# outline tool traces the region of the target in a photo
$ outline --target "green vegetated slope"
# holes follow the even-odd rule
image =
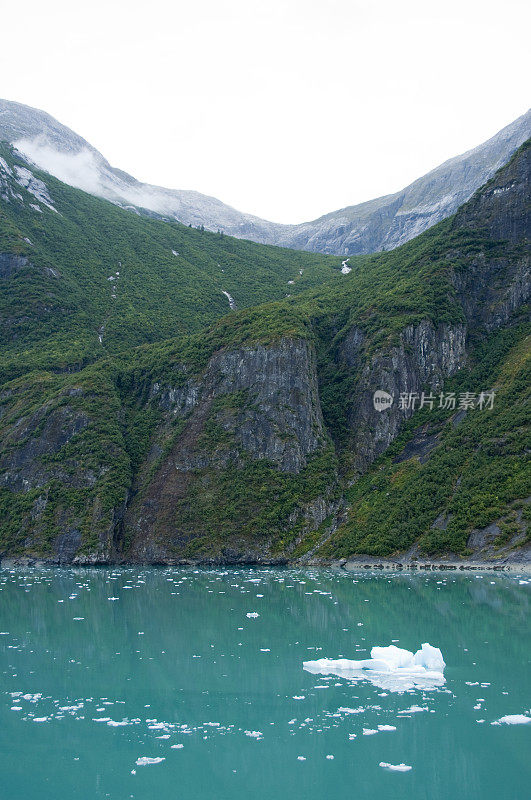
[[[59,213],[75,228],[68,241],[85,236],[73,260],[61,251],[66,220],[50,211],[40,219],[11,202],[0,222],[10,252],[28,253],[19,237],[31,239],[32,262],[60,271],[70,292],[20,270],[9,289],[8,326],[18,312],[16,334],[5,350],[6,377],[16,376],[0,389],[2,453],[0,460],[0,552],[46,556],[61,561],[139,560],[164,563],[186,559],[234,561],[346,557],[360,552],[384,557],[415,546],[418,554],[483,552],[490,558],[504,557],[528,542],[529,450],[528,183],[530,147],[526,146],[457,214],[395,251],[351,259],[352,273],[324,281],[339,262],[258,246],[135,216],[45,178]],[[493,409],[416,411],[413,415],[371,411],[373,390],[452,392],[496,391]],[[136,243],[122,303],[109,299],[107,252],[124,266],[130,238]],[[203,328],[225,301],[222,288],[244,305],[272,296],[280,299],[227,315]],[[189,256],[182,284],[175,276],[172,249]],[[86,248],[101,260],[79,272],[77,259]],[[247,275],[246,248],[262,257],[260,270]],[[195,295],[195,306],[171,298],[170,285]],[[285,299],[287,280],[298,280],[289,290],[294,295],[305,281],[324,284]],[[231,272],[240,289],[214,273],[212,261]],[[117,248],[102,231],[129,230]],[[94,336],[106,312],[102,346]],[[41,306],[57,301],[54,314],[45,317]],[[142,323],[151,316],[158,321],[150,328]],[[167,309],[175,301],[177,320]]]
[[[340,259],[257,244],[134,214],[73,188],[29,166],[7,144],[0,147],[0,228],[0,254],[15,254],[27,258],[27,265],[14,268],[1,282],[2,375],[5,379],[36,368],[71,369],[132,346],[197,331],[229,311],[228,292],[238,308],[285,297],[335,277],[341,280]],[[42,180],[49,205],[38,200]],[[29,186],[25,173],[29,168],[32,178]]]
[[[463,419],[451,410],[420,411],[410,420],[399,437],[356,484],[345,492],[348,509],[347,518],[318,550],[322,557],[347,557],[358,552],[381,557],[402,552],[417,543],[419,550],[412,555],[438,555],[450,552],[472,556],[476,548],[467,546],[471,531],[496,524],[488,541],[490,557],[507,556],[510,551],[529,542],[529,524],[531,520],[529,446],[531,366],[529,327],[525,324],[489,337],[473,351],[471,369],[446,383],[445,392],[456,391],[457,398],[472,387],[488,387],[495,392],[493,408],[470,410]],[[422,440],[434,445],[427,458],[423,456]]]

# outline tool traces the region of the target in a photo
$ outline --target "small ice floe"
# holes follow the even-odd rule
[[[293,699],[296,700],[304,700],[305,698],[305,696],[303,695],[299,696],[293,696],[292,700]]]
[[[379,724],[378,726],[378,730],[381,731],[396,731],[396,726],[384,724]]]
[[[302,761],[306,761],[306,757],[299,755],[298,757],[297,755],[297,760]]]
[[[139,757],[135,762],[137,766],[143,766],[148,765],[159,764],[166,759],[162,757]]]
[[[523,714],[515,714],[513,715],[506,715],[491,723],[491,725],[500,725],[504,724],[511,725],[527,724],[531,723],[531,717]]]
[[[246,614],[247,618],[257,618],[260,616],[259,613],[255,612],[249,612],[247,613]]]
[[[376,733],[378,732],[377,729],[363,728],[362,734],[366,736],[371,735],[377,734]]]
[[[430,690],[442,686],[445,682],[444,673],[445,664],[441,650],[425,642],[416,653],[391,645],[384,647],[372,647],[371,658],[360,660],[338,659],[334,660],[327,658],[303,662],[303,669],[314,674],[330,674],[353,680],[368,680],[379,688],[395,692],[402,692],[412,689]]]
[[[417,705],[413,705],[406,709],[404,709],[399,711],[398,714],[403,715],[425,712],[429,711],[428,707],[422,707]]]
[[[171,745],[171,749],[183,749],[184,747],[185,746],[181,743],[179,743],[177,744]]]
[[[396,765],[386,762],[380,762],[379,765],[382,768],[390,771],[405,772],[412,770],[412,766],[401,763]]]
[[[230,309],[232,310],[236,310],[236,304],[234,299],[227,291],[223,290],[222,291],[222,292],[226,297],[228,300]]]
[[[50,718],[46,717],[34,717],[33,720],[33,722],[39,722],[37,723],[49,721],[47,720]]]
[[[245,730],[244,732],[247,737],[252,738],[259,740],[263,738],[263,736],[262,732],[258,731]]]
[[[334,759],[334,755],[330,754],[329,754],[325,756],[327,760],[332,760]]]
[[[342,274],[348,274],[350,273],[352,268],[348,266],[348,262],[350,258],[345,259],[347,260],[342,261],[342,265],[341,270]]]

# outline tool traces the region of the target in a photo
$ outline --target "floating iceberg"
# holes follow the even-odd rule
[[[508,725],[525,724],[531,723],[531,716],[520,714],[515,714],[513,715],[506,715],[491,723],[491,725],[495,725],[508,724]]]
[[[379,762],[379,766],[390,771],[406,772],[411,770],[412,766],[402,763],[395,765],[391,764],[387,762]]]
[[[303,662],[303,669],[314,674],[331,674],[355,680],[368,680],[376,686],[390,691],[401,692],[416,688],[430,690],[443,685],[445,681],[443,671],[446,666],[440,649],[424,643],[416,653],[391,645],[384,647],[375,646],[371,650],[371,658],[362,660],[339,659],[335,660],[327,658]]]

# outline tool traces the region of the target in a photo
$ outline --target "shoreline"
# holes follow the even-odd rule
[[[347,572],[364,571],[415,572],[496,572],[531,575],[531,563],[525,562],[510,561],[501,563],[470,561],[419,561],[413,562],[401,561],[377,560],[373,562],[368,559],[354,559],[344,559],[334,565]]]
[[[104,568],[158,567],[191,568],[268,568],[272,567],[337,569],[346,572],[387,572],[391,573],[448,572],[480,572],[531,575],[531,561],[514,561],[494,562],[465,560],[461,561],[453,560],[395,560],[358,556],[327,561],[316,560],[300,561],[258,559],[225,561],[221,560],[179,560],[163,562],[119,561],[121,560],[95,561],[60,562],[50,559],[26,556],[10,557],[0,557],[0,569],[33,568],[73,568],[77,569]]]

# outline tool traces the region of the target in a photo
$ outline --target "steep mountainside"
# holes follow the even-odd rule
[[[483,144],[449,160],[397,193],[333,212],[313,222],[297,226],[276,238],[275,243],[307,250],[350,255],[390,250],[411,239],[452,214],[509,159],[512,154],[531,134],[531,112],[530,110]]]
[[[16,103],[0,100],[0,139],[13,143],[40,167],[67,183],[123,206],[151,212],[189,224],[264,243],[311,251],[345,255],[364,254],[397,247],[453,213],[510,158],[512,154],[531,134],[531,110],[481,145],[444,163],[399,192],[333,212],[313,221],[296,225],[281,225],[239,212],[216,199],[191,191],[172,190],[141,183],[125,173],[110,166],[101,154],[83,139],[44,112]]]
[[[70,370],[126,347],[193,332],[235,307],[242,308],[264,301],[283,298],[334,277],[341,280],[340,259],[268,247],[182,226],[177,223],[139,216],[65,185],[49,175],[31,168],[6,145],[0,147],[0,325],[3,347],[0,380],[37,367]]]
[[[262,242],[274,243],[270,232],[275,228],[274,224],[236,210],[214,198],[191,190],[174,190],[143,183],[119,169],[112,167],[102,155],[88,142],[45,112],[17,103],[0,99],[0,139],[15,145],[38,166],[68,184],[127,208],[140,209],[180,221],[185,225],[202,226],[214,232],[220,230],[230,235]]]
[[[229,314],[197,334],[148,343],[130,350],[114,347],[74,373],[48,368],[25,372],[0,388],[0,553],[44,558],[58,562],[93,563],[113,561],[179,562],[258,562],[346,557],[361,553],[380,557],[397,553],[478,555],[495,563],[529,556],[530,477],[529,462],[529,183],[530,149],[528,142],[457,214],[392,252],[353,258],[350,273],[296,296]],[[383,409],[372,402],[375,390],[389,393],[393,402]],[[30,305],[20,329],[31,328],[36,312]]]

